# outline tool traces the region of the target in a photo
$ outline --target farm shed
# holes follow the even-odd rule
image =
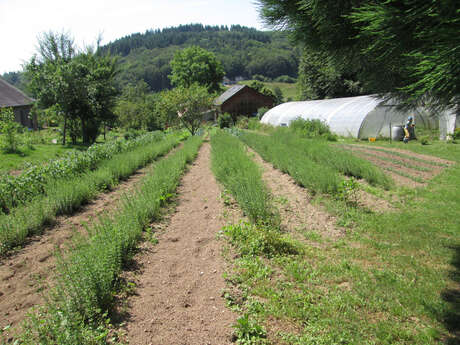
[[[300,117],[304,119],[319,119],[328,124],[332,132],[342,136],[355,138],[386,137],[390,137],[390,127],[403,125],[409,115],[415,115],[415,122],[417,126],[432,128],[439,128],[441,133],[441,139],[445,139],[446,133],[454,133],[456,115],[452,110],[437,114],[437,119],[431,116],[427,109],[419,108],[412,110],[401,110],[392,102],[383,103],[383,99],[373,95],[352,97],[285,103],[277,106],[268,111],[262,118],[260,122],[277,126],[288,126],[291,121]]]
[[[215,100],[215,104],[221,113],[229,113],[233,115],[245,115],[250,116],[256,113],[259,108],[264,107],[271,108],[274,102],[272,98],[265,95],[246,85],[235,85],[227,90]]]
[[[37,118],[30,119],[30,111],[32,107],[34,100],[26,95],[22,92],[1,78],[0,79],[0,108],[6,108],[10,107],[13,109],[15,116],[15,120],[22,125],[29,128],[37,129]]]

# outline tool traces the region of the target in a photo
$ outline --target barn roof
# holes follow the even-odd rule
[[[12,107],[28,105],[33,104],[34,100],[26,95],[21,91],[16,88],[1,78],[0,79],[0,107]]]
[[[233,86],[227,90],[215,100],[215,105],[221,105],[227,101],[229,99],[248,86],[244,85],[235,85]]]

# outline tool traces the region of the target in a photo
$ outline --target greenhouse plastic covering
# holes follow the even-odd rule
[[[277,126],[288,126],[290,122],[298,118],[309,119],[318,119],[328,124],[332,132],[342,136],[358,138],[380,137],[389,137],[393,127],[404,125],[409,115],[415,116],[415,123],[424,127],[433,128],[438,127],[438,121],[431,117],[427,111],[421,108],[415,110],[407,111],[398,109],[394,104],[384,104],[382,99],[373,95],[368,96],[361,96],[331,99],[284,103],[273,108],[266,112],[260,122]]]

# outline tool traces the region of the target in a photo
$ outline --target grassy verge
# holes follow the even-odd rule
[[[30,148],[25,148],[19,153],[5,153],[1,152],[0,173],[7,172],[13,170],[22,170],[26,162],[29,164],[38,164],[43,162],[60,156],[69,151],[77,149],[85,150],[88,147],[79,146],[75,147],[52,144],[37,144]]]
[[[285,238],[294,250],[286,250],[284,245],[269,246],[270,250],[266,250],[266,241],[257,240],[260,236],[256,226],[248,224],[236,225],[226,228],[225,232],[239,255],[227,280],[238,289],[229,289],[225,295],[229,305],[243,314],[235,327],[242,344],[359,344],[459,344],[460,325],[460,247],[458,221],[460,217],[460,168],[457,164],[436,177],[425,189],[405,189],[406,201],[399,210],[386,214],[367,212],[358,208],[351,209],[335,198],[317,196],[335,215],[349,224],[347,234],[337,241],[318,234],[309,237],[308,243],[297,243]],[[460,149],[449,153],[450,158],[460,162]]]
[[[132,255],[143,230],[150,222],[158,217],[161,206],[169,199],[176,188],[187,164],[194,159],[202,142],[201,137],[191,137],[185,143],[182,149],[155,165],[153,172],[145,177],[140,188],[134,195],[126,197],[118,212],[113,218],[105,217],[88,229],[90,235],[89,239],[81,240],[66,258],[60,258],[57,270],[59,274],[57,285],[52,291],[48,305],[32,316],[22,335],[18,340],[18,344],[102,344],[113,343],[117,339],[108,339],[108,315],[113,305],[117,279],[124,265]]]
[[[41,233],[46,225],[52,223],[57,215],[64,214],[70,214],[104,190],[112,188],[121,180],[129,176],[137,170],[168,152],[179,143],[179,138],[173,135],[157,143],[113,156],[110,160],[104,161],[97,169],[71,179],[58,180],[46,186],[45,195],[36,198],[24,206],[13,209],[9,215],[0,214],[0,255],[4,254],[11,249],[24,243],[29,236]]]
[[[211,139],[212,151],[211,155],[213,171],[218,180],[231,192],[243,210],[254,223],[272,223],[279,215],[273,213],[274,209],[271,203],[270,195],[262,180],[260,169],[247,154],[244,146],[236,137],[221,131],[214,134]]]
[[[330,193],[337,193],[340,187],[342,179],[332,168],[318,164],[307,157],[301,147],[296,145],[286,145],[283,140],[278,137],[261,135],[246,132],[241,137],[242,141],[259,153],[265,160],[271,162],[274,166],[282,171],[291,175],[299,185],[306,187],[313,192]]]

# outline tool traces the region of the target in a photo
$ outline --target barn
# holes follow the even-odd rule
[[[441,139],[445,139],[448,133],[453,133],[455,126],[456,115],[454,111],[447,110],[434,115],[428,110],[420,107],[412,110],[403,110],[395,103],[384,102],[382,98],[375,95],[362,96],[284,103],[273,108],[264,114],[260,122],[277,126],[288,126],[292,120],[299,118],[308,119],[318,119],[327,123],[333,133],[343,136],[363,139],[371,137],[387,137],[394,135],[393,128],[403,125],[406,121],[409,115],[414,115],[417,126],[432,128],[439,128]]]
[[[1,78],[0,79],[0,108],[7,108],[11,107],[14,112],[16,121],[25,127],[30,128],[37,129],[37,118],[30,118],[30,113],[34,100],[26,95],[21,91],[16,88]]]
[[[258,109],[262,107],[272,108],[275,101],[271,98],[246,85],[235,85],[226,91],[215,100],[215,104],[221,113],[229,113],[235,116],[240,115],[252,116],[256,114]]]

